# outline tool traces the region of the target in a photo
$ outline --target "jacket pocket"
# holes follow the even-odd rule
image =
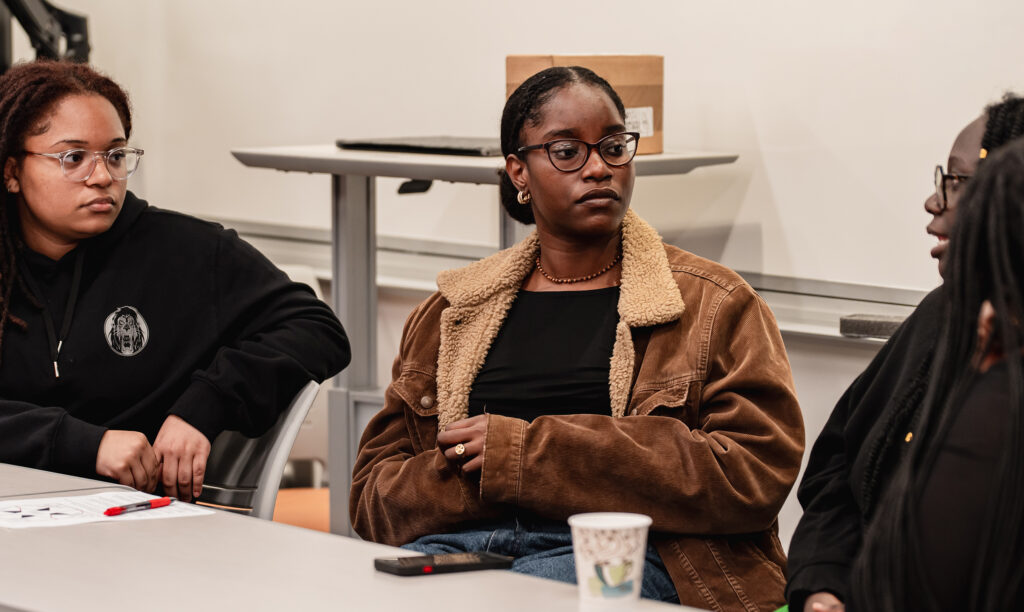
[[[707,539],[707,546],[734,596],[747,610],[774,610],[785,604],[784,593],[785,583],[784,568],[778,563],[770,560],[758,544],[759,535],[752,536],[737,536]]]
[[[405,413],[407,427],[417,453],[436,447],[436,441],[438,422],[438,411],[436,399],[436,379],[432,374],[414,369],[406,369],[391,385],[392,391],[401,398],[406,407]]]
[[[761,533],[748,536],[683,536],[661,544],[659,551],[679,594],[682,604],[717,610],[756,612],[763,610],[774,610],[784,605],[785,580],[780,566],[770,560],[756,545]]]
[[[646,384],[642,386],[638,385],[634,390],[629,406],[626,412],[626,416],[641,416],[650,414],[661,407],[668,414],[678,415],[678,410],[687,406],[690,397],[689,393],[691,384],[687,379],[682,381],[670,381],[661,386]]]

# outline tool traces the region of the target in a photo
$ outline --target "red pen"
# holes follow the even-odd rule
[[[104,511],[104,515],[109,516],[116,516],[125,513],[162,507],[166,506],[173,502],[173,498],[167,497],[155,499],[123,506],[117,506],[109,508]]]

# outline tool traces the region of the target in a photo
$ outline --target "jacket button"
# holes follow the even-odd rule
[[[420,401],[421,406],[425,409],[429,409],[433,407],[434,403],[434,398],[430,396],[423,396]]]

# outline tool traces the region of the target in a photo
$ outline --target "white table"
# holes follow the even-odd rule
[[[335,386],[329,390],[328,417],[331,529],[335,533],[351,533],[348,515],[348,494],[355,452],[360,434],[356,426],[356,403],[380,401],[376,369],[377,353],[376,231],[375,178],[379,176],[478,184],[499,184],[499,170],[505,166],[501,157],[478,157],[342,150],[331,144],[321,145],[238,149],[231,152],[241,163],[251,167],[332,175],[332,295],[334,307],[348,334],[352,349],[352,363],[335,381]],[[634,162],[637,176],[686,174],[697,167],[730,163],[737,159],[737,155],[692,152],[636,156]],[[516,237],[515,222],[502,214],[500,243],[503,248],[511,245]]]
[[[9,608],[41,612],[73,610],[87,612],[182,610],[290,610],[451,612],[455,610],[517,611],[524,610],[578,610],[577,586],[498,570],[417,577],[399,577],[374,571],[373,558],[412,553],[389,547],[219,511],[207,516],[123,522],[105,522],[36,529],[0,529],[0,548],[4,561],[0,576],[0,611]],[[65,490],[87,485],[105,489],[108,484],[0,464],[0,498],[49,487]],[[681,609],[642,599],[636,611]]]
[[[0,499],[30,496],[36,497],[57,496],[66,496],[96,492],[100,490],[133,490],[132,488],[114,483],[95,480],[0,463]]]

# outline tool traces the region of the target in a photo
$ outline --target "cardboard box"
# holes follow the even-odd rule
[[[568,66],[579,65],[590,69],[609,82],[622,99],[627,112],[627,130],[641,132],[638,154],[662,153],[663,149],[663,93],[664,57],[656,55],[511,55],[506,57],[506,99],[526,79],[544,69],[555,66]]]

